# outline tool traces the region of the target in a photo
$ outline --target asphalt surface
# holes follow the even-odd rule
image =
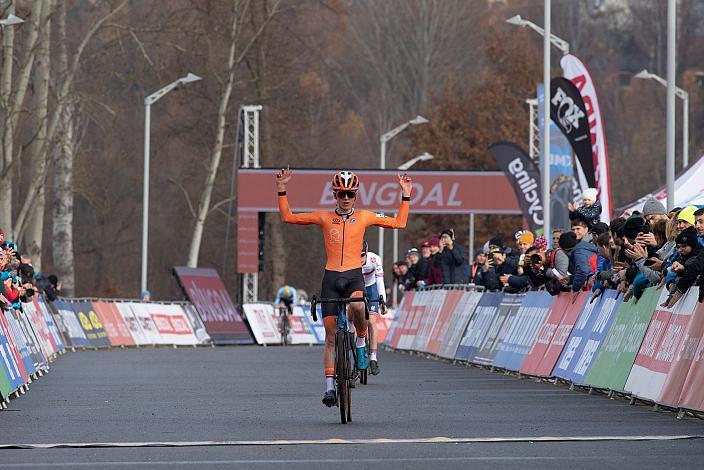
[[[400,353],[382,352],[379,357],[383,373],[353,391],[353,423],[340,425],[338,409],[322,406],[322,349],[318,347],[227,347],[219,348],[143,349],[68,353],[53,365],[50,373],[32,384],[27,394],[11,402],[9,409],[0,413],[0,444],[113,443],[196,443],[185,447],[129,447],[33,449],[0,449],[0,468],[304,468],[430,468],[523,468],[527,466],[593,468],[701,468],[704,457],[704,439],[671,439],[677,436],[704,436],[704,421],[694,418],[676,419],[674,412],[652,412],[652,407],[569,390],[564,386],[542,383]],[[514,442],[476,442],[484,438],[536,438],[544,436],[568,438],[605,437],[606,441],[543,442],[525,439]],[[626,436],[669,436],[666,440],[628,441]],[[320,443],[330,439],[388,441],[338,444]],[[458,443],[418,441],[438,437],[466,440]],[[242,441],[225,445],[206,445],[208,441]],[[294,445],[272,440],[305,441]]]

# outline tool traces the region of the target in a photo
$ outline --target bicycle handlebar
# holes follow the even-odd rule
[[[311,314],[314,321],[318,321],[316,309],[318,303],[324,304],[328,304],[332,303],[337,304],[341,304],[343,305],[355,302],[364,302],[365,306],[365,318],[369,319],[368,299],[365,297],[336,298],[322,298],[318,299],[314,295],[311,300]]]

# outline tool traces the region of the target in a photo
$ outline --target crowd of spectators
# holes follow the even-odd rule
[[[508,243],[498,235],[487,241],[471,260],[467,260],[467,252],[461,244],[456,242],[453,229],[446,229],[422,243],[421,247],[408,250],[405,260],[394,262],[394,280],[400,292],[432,285],[474,284],[487,290],[514,293],[543,288],[552,294],[590,290],[594,299],[607,289],[616,289],[624,293],[626,299],[633,297],[637,300],[648,286],[667,288],[669,295],[663,306],[672,307],[691,286],[704,284],[704,207],[690,206],[668,210],[655,198],[647,199],[642,210],[621,215],[606,223],[601,221],[601,209],[596,188],[584,190],[581,204],[569,203],[570,230],[555,229],[551,234],[551,242],[543,235],[538,236],[527,230],[518,230]],[[704,297],[704,290],[700,286],[699,301]]]
[[[53,275],[46,277],[34,269],[31,258],[24,254],[19,254],[16,242],[6,241],[4,232],[0,229],[0,307],[4,310],[22,310],[22,303],[31,302],[34,296],[42,293],[47,300],[52,301],[59,297],[61,287],[57,277]]]

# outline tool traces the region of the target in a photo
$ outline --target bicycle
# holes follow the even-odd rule
[[[284,306],[279,308],[280,323],[281,345],[285,347],[288,343],[288,337],[290,328],[289,325],[290,320],[288,314],[288,308]]]
[[[318,321],[316,309],[317,304],[336,304],[338,308],[338,327],[335,337],[335,369],[334,373],[336,388],[337,405],[340,409],[341,424],[345,424],[352,421],[351,410],[351,383],[354,378],[354,373],[357,368],[357,360],[355,352],[355,341],[354,336],[348,328],[347,321],[346,305],[353,302],[365,302],[365,319],[369,319],[369,311],[366,297],[357,297],[333,299],[324,298],[318,299],[314,296],[311,301],[311,314],[314,321]]]
[[[379,299],[373,300],[367,299],[367,306],[369,302],[379,302],[379,312],[385,312],[381,314],[384,315],[386,312],[386,306],[383,297],[379,297]],[[368,368],[357,372],[358,372],[360,380],[360,384],[364,385],[368,385]],[[371,357],[371,344],[368,339],[365,346],[367,357]],[[371,325],[368,327],[371,328]]]

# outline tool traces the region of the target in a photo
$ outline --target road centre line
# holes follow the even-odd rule
[[[456,444],[469,443],[515,443],[528,442],[534,443],[551,442],[592,442],[615,441],[667,441],[693,439],[704,439],[704,435],[642,435],[638,436],[548,436],[526,437],[471,437],[459,438],[441,437],[419,438],[399,438],[395,439],[385,438],[368,439],[280,440],[231,440],[209,441],[178,441],[110,442],[59,443],[19,444],[0,444],[0,449],[45,449],[68,448],[135,448],[158,447],[204,447],[243,446],[293,446],[326,445],[422,444],[452,443]]]

